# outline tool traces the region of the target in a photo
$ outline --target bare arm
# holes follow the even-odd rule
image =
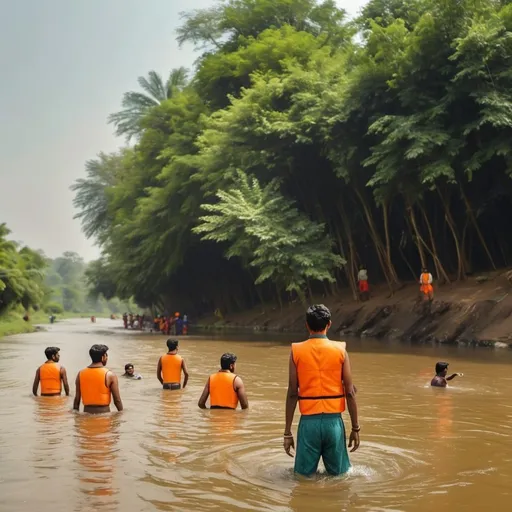
[[[160,356],[157,366],[157,378],[163,386],[162,369],[162,365],[161,358]]]
[[[40,381],[40,372],[39,367],[36,371],[34,380],[33,385],[32,391],[34,396],[38,396],[38,389]]]
[[[344,387],[347,406],[351,420],[352,426],[352,430],[349,439],[349,447],[353,446],[351,453],[358,449],[360,443],[359,438],[359,429],[357,405],[355,395],[355,391],[352,380],[351,367],[350,360],[347,352],[345,355],[345,360],[343,366],[342,379]]]
[[[108,377],[110,381],[109,387],[111,391],[114,403],[118,411],[123,411],[123,404],[120,395],[119,385],[117,376],[110,371]]]
[[[293,358],[293,353],[290,353],[289,364],[289,382],[286,400],[286,408],[285,423],[284,440],[283,445],[286,453],[291,457],[294,457],[290,450],[295,448],[293,436],[291,432],[291,428],[296,407],[298,399],[298,391],[299,387],[296,367]]]
[[[189,375],[187,366],[185,360],[182,359],[182,369],[184,376],[183,388],[185,388],[187,384],[189,379]]]
[[[70,392],[66,369],[63,367],[62,366],[60,370],[61,380],[62,380],[66,396],[69,396]]]
[[[206,409],[206,403],[209,396],[209,378],[204,388],[201,396],[198,402],[198,406],[202,409]]]
[[[462,376],[463,375],[459,373],[455,373],[453,374],[445,379],[446,381],[450,381],[454,379],[454,378],[458,376]]]
[[[235,386],[235,390],[239,399],[242,410],[248,409],[249,405],[248,399],[247,397],[244,384],[242,380],[239,376],[237,376],[234,382]]]
[[[289,363],[289,381],[286,402],[285,432],[285,434],[291,433],[291,428],[296,407],[298,400],[298,380],[296,367],[293,358],[292,354],[290,354]]]
[[[75,381],[75,386],[76,388],[74,401],[73,405],[73,409],[79,411],[80,402],[81,400],[80,379],[79,380],[80,373],[78,373],[78,374]]]

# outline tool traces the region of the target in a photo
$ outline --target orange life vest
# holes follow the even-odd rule
[[[312,338],[304,342],[292,344],[292,356],[297,370],[299,393],[299,407],[302,415],[342,413],[345,409],[345,400],[342,379],[343,364],[345,359],[346,343],[332,341],[326,338]]]
[[[110,405],[111,399],[111,393],[110,389],[106,384],[106,377],[109,370],[104,367],[89,367],[80,371],[79,376],[80,390],[84,406],[106,406]]]
[[[61,394],[62,387],[61,380],[61,372],[60,374],[61,367],[58,363],[52,362],[47,362],[39,367],[39,373],[41,389],[41,395],[52,395]]]
[[[176,354],[166,354],[161,357],[162,375],[164,383],[181,383],[182,356]]]
[[[234,387],[234,381],[237,376],[233,373],[224,371],[220,371],[211,375],[209,379],[210,407],[215,408],[217,407],[222,408],[236,409],[238,404],[238,396]]]
[[[422,273],[421,276],[421,281],[422,285],[428,285],[432,283],[429,283],[430,276],[429,273]]]

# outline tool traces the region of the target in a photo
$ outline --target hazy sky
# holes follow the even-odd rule
[[[79,221],[73,219],[72,193],[68,187],[78,178],[84,176],[84,162],[102,151],[115,151],[124,142],[113,135],[111,126],[106,123],[107,115],[120,109],[120,102],[124,91],[137,89],[136,78],[153,69],[165,76],[172,68],[184,65],[191,68],[196,56],[191,48],[179,49],[175,41],[175,30],[179,22],[179,11],[200,8],[213,4],[214,0],[73,0],[0,0],[0,68],[2,72],[0,91],[0,222],[5,222],[12,231],[13,238],[34,248],[43,249],[48,256],[55,257],[67,250],[78,252],[87,260],[96,258],[100,252],[81,232]],[[352,14],[357,13],[366,0],[338,0],[339,4]]]

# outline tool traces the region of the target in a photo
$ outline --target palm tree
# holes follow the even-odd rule
[[[140,123],[141,119],[145,116],[149,109],[160,104],[167,99],[169,99],[184,88],[187,84],[187,76],[188,72],[186,68],[182,67],[172,70],[166,82],[164,83],[161,76],[154,71],[150,71],[147,77],[139,77],[137,81],[146,94],[138,92],[131,91],[124,94],[122,102],[123,110],[112,114],[108,117],[108,122],[114,124],[116,128],[116,135],[120,136],[125,135],[128,142],[133,137],[139,136],[141,131]]]
[[[83,230],[87,238],[96,237],[99,243],[110,225],[111,219],[109,215],[108,206],[107,190],[116,185],[122,173],[124,159],[128,150],[123,149],[116,153],[108,154],[100,153],[96,159],[92,159],[86,162],[85,167],[87,177],[78,179],[70,188],[75,194],[72,205],[80,211],[73,217],[81,220]]]

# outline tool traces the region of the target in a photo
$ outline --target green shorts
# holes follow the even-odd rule
[[[298,429],[294,472],[308,477],[316,472],[321,457],[329,475],[340,475],[346,473],[350,467],[350,463],[346,443],[345,428],[340,414],[319,414],[315,415],[302,415],[300,421]]]

